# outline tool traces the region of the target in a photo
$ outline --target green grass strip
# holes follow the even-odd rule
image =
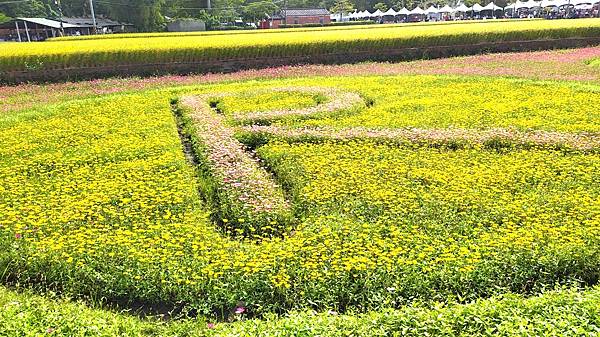
[[[396,310],[387,310],[358,315],[338,315],[334,313],[295,312],[283,318],[272,316],[264,320],[239,320],[232,323],[222,323],[212,324],[203,320],[163,321],[142,319],[126,314],[94,309],[53,296],[43,297],[29,293],[19,293],[0,287],[0,335],[9,337],[16,336],[40,336],[44,335],[65,336],[273,336],[320,336],[324,337],[343,336],[525,336],[596,336],[600,330],[600,287],[580,292],[570,289],[549,292],[535,297],[525,298],[515,295],[507,295],[463,305],[459,304],[429,308],[414,306]]]

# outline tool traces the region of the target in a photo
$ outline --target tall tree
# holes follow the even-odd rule
[[[242,6],[244,0],[212,0],[212,10],[210,14],[216,17],[223,23],[233,22],[241,16],[241,12]]]
[[[0,12],[4,13],[10,17],[42,17],[51,16],[55,14],[53,0],[31,0],[26,2],[12,3],[0,4]]]
[[[376,10],[381,10],[379,11],[383,12],[387,11],[388,7],[385,3],[380,2],[376,4],[372,7]]]
[[[0,24],[3,23],[10,21],[11,18],[4,14],[5,13],[0,12]]]
[[[339,13],[341,19],[344,13],[348,13],[354,11],[355,8],[353,4],[348,0],[336,0],[335,4],[331,7],[330,12],[335,13]]]
[[[256,22],[266,18],[274,13],[278,10],[278,6],[271,1],[262,0],[255,2],[246,4],[242,11],[242,15],[243,19],[247,22]]]
[[[106,7],[106,14],[111,18],[116,20],[133,24],[139,31],[146,31],[161,30],[164,25],[164,18],[161,12],[161,9],[164,4],[164,0],[119,0],[119,2],[105,2],[110,5]]]

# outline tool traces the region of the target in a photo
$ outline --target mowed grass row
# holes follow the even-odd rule
[[[600,328],[600,317],[597,310],[600,305],[600,289],[596,288],[581,292],[571,289],[552,291],[527,299],[517,295],[506,295],[463,305],[442,305],[431,308],[415,306],[356,315],[340,315],[336,313],[294,312],[283,318],[269,317],[263,320],[248,320],[229,323],[212,323],[202,319],[165,322],[158,320],[144,320],[125,314],[92,309],[81,303],[75,303],[54,297],[40,297],[27,292],[19,293],[0,287],[0,330],[5,337],[53,335],[78,337],[151,336],[175,337],[194,336],[222,337],[231,336],[315,336],[330,337],[425,336],[503,336],[507,337],[524,336],[595,336]]]
[[[470,45],[475,43],[565,38],[572,37],[600,37],[600,19],[583,19],[579,20],[488,22],[480,22],[468,24],[415,26],[409,28],[396,26],[374,29],[364,27],[342,30],[293,31],[276,34],[264,33],[196,36],[154,37],[131,39],[87,40],[60,41],[32,44],[10,44],[0,50],[0,72],[53,69],[80,68],[121,65],[135,65],[179,62],[188,63],[234,59],[291,57],[296,56],[317,56],[331,53],[342,54],[360,51],[371,52],[397,48],[412,47]]]
[[[197,191],[202,189],[193,169],[185,160],[170,104],[172,98],[192,94],[235,92],[258,110],[277,108],[282,93],[264,96],[266,88],[315,86],[352,87],[373,105],[334,113],[340,118],[379,111],[399,97],[376,94],[388,90],[405,92],[409,89],[456,87],[467,92],[480,84],[500,99],[512,82],[526,93],[544,89],[563,93],[554,106],[542,105],[534,98],[523,96],[517,111],[505,111],[482,124],[461,124],[469,129],[503,126],[506,120],[518,121],[547,112],[547,121],[536,128],[574,132],[596,132],[599,119],[592,116],[597,87],[547,82],[439,77],[398,76],[394,77],[314,78],[241,82],[157,90],[72,101],[33,111],[8,112],[0,118],[0,257],[1,280],[44,289],[54,288],[70,295],[130,304],[136,302],[164,305],[182,304],[205,316],[232,317],[234,308],[243,306],[249,316],[306,308],[362,311],[401,306],[416,300],[437,301],[470,300],[508,292],[535,293],[562,283],[596,284],[599,277],[600,216],[598,175],[600,159],[597,153],[564,149],[506,150],[373,144],[366,141],[290,144],[275,140],[256,150],[287,187],[299,225],[291,231],[253,241],[238,239],[209,221],[209,211]],[[228,98],[219,103],[226,116],[254,111]],[[565,120],[551,112],[562,108],[563,97],[573,97],[571,119]],[[313,104],[303,96],[291,94],[285,99],[291,105],[307,106]],[[390,128],[407,126],[411,110],[392,110],[406,124],[389,124]],[[415,118],[415,127],[448,127],[448,120],[429,124]],[[464,112],[479,116],[486,100],[468,106]],[[436,106],[431,106],[420,113],[436,117]],[[293,119],[280,122],[293,126],[302,121]],[[563,124],[578,125],[573,128],[562,128]],[[584,93],[589,100],[576,99]],[[326,122],[328,116],[314,116]]]

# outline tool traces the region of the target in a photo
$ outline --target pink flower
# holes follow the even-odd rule
[[[216,327],[215,323],[209,323],[211,322],[207,323],[207,328],[210,329],[214,329]]]
[[[18,239],[16,240],[21,239],[22,239],[22,234],[18,233],[15,233],[15,239]]]
[[[50,334],[54,332],[56,330],[53,328],[48,328],[46,331],[47,334]]]
[[[236,314],[241,314],[245,312],[246,310],[246,308],[242,306],[238,306],[238,308],[237,306],[234,312]]]

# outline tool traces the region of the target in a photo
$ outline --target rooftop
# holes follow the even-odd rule
[[[15,26],[14,21],[31,23],[56,29],[60,29],[62,20],[62,28],[86,28],[93,27],[93,22],[92,18],[86,18],[76,17],[72,18],[68,17],[64,17],[60,20],[53,18],[30,18],[20,17],[0,25],[0,26],[10,28]],[[97,26],[101,28],[106,27],[111,27],[124,25],[127,26],[131,26],[131,24],[118,22],[113,20],[101,18],[96,18]]]
[[[282,14],[285,13],[285,15],[290,16],[326,16],[330,15],[330,13],[327,9],[321,8],[304,8],[300,9],[290,9],[282,10]]]

